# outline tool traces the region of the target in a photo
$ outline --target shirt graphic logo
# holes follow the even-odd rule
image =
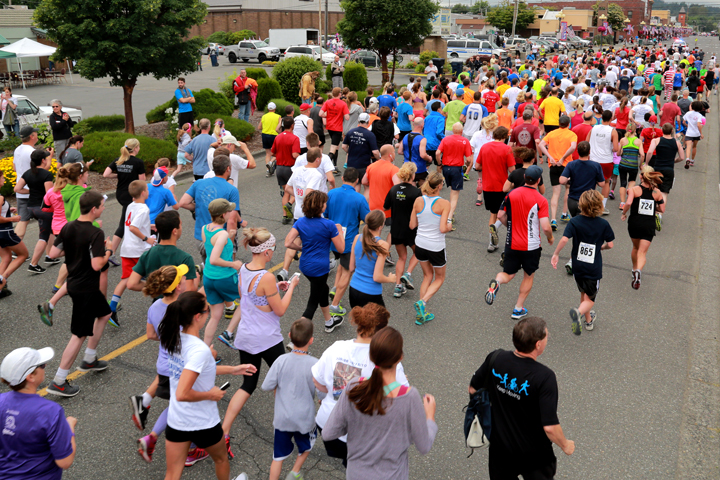
[[[520,394],[524,393],[526,397],[529,395],[527,389],[530,386],[528,381],[526,380],[520,385],[518,387],[517,378],[512,378],[508,383],[508,374],[499,374],[493,368],[492,374],[500,380],[497,386],[497,390],[519,400],[521,398]]]
[[[15,435],[15,431],[14,431],[16,426],[15,421],[15,417],[11,415],[8,415],[5,420],[5,425],[2,432],[4,436],[5,435],[13,436]]]

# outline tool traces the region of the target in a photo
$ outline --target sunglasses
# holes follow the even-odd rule
[[[53,109],[58,108],[62,108],[59,106],[52,106]]]
[[[273,247],[271,247],[267,249],[273,252],[276,250],[276,245],[271,246]]]

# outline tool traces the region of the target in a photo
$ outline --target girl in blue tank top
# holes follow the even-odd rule
[[[385,221],[385,214],[380,210],[374,210],[366,215],[363,233],[356,236],[351,252],[350,269],[352,276],[349,286],[350,307],[364,306],[368,303],[376,303],[383,306],[382,283],[396,283],[396,273],[385,275],[383,269],[390,246],[387,242],[381,239],[381,234]]]

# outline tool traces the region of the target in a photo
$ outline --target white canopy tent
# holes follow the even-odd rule
[[[5,47],[0,48],[0,51],[14,54],[18,59],[18,66],[22,78],[22,66],[19,59],[25,57],[38,57],[49,56],[55,53],[56,48],[42,44],[28,38],[24,38]],[[24,90],[26,88],[24,78],[22,81]],[[70,72],[71,80],[72,83],[72,73]],[[69,63],[68,65],[68,71],[70,71]]]

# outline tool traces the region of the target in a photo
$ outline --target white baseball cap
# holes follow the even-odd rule
[[[221,137],[221,144],[224,145],[232,144],[236,146],[240,147],[240,144],[234,136],[230,134],[227,134]]]
[[[267,105],[269,111],[270,110],[275,110],[276,108],[276,104],[273,102],[271,102]]]
[[[379,104],[379,101],[376,96],[375,98],[374,96],[370,98],[369,102],[370,104],[377,103]]]
[[[358,122],[361,123],[367,123],[370,121],[370,117],[369,114],[362,112],[364,113],[360,113],[358,117]]]
[[[33,372],[35,368],[48,362],[54,357],[54,350],[50,347],[43,348],[39,350],[26,347],[22,347],[13,351],[4,358],[0,367],[0,377],[9,383],[10,386],[15,386],[21,384],[29,374]]]

